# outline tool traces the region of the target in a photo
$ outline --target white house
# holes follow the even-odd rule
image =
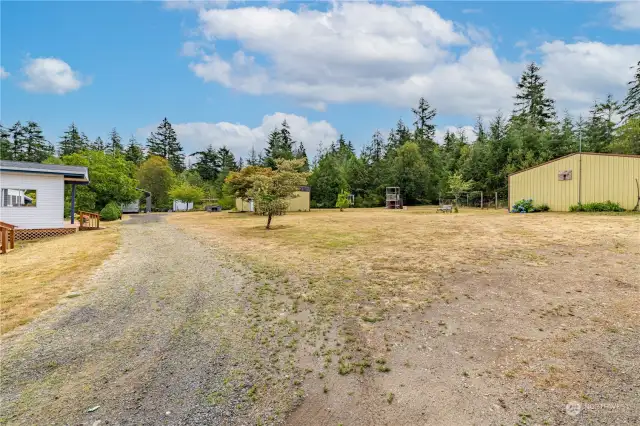
[[[73,218],[75,199],[75,185],[85,185],[89,183],[88,171],[86,167],[57,165],[12,161],[0,161],[0,221],[13,225],[20,229],[55,229],[64,228],[64,184],[72,184],[72,198],[71,217]]]

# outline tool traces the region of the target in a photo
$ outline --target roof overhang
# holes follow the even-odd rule
[[[52,165],[28,162],[10,161],[0,161],[0,172],[8,172],[34,174],[63,175],[64,183],[71,184],[85,185],[89,184],[88,168],[83,166]]]

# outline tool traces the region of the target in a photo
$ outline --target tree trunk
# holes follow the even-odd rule
[[[266,229],[270,229],[270,225],[272,220],[272,216],[270,213],[268,216],[267,226],[266,224]]]
[[[343,212],[343,208],[341,207],[340,206],[340,211]]]

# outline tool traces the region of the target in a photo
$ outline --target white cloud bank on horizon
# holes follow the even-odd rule
[[[258,154],[265,148],[267,136],[274,129],[279,127],[285,118],[289,125],[292,136],[295,140],[303,143],[307,153],[310,158],[314,156],[318,147],[321,143],[325,146],[338,139],[339,133],[331,124],[324,120],[311,122],[305,117],[279,112],[264,116],[260,125],[252,128],[243,124],[224,122],[201,122],[179,123],[172,124],[183,147],[185,154],[189,155],[193,153],[204,149],[211,144],[215,149],[225,145],[238,157],[247,158],[252,146]],[[150,132],[155,131],[157,124],[142,127],[135,132],[137,137],[143,144]]]

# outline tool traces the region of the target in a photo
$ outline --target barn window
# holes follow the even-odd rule
[[[36,190],[32,189],[22,189],[4,188],[0,191],[1,195],[2,207],[36,207],[36,198],[37,200]]]

